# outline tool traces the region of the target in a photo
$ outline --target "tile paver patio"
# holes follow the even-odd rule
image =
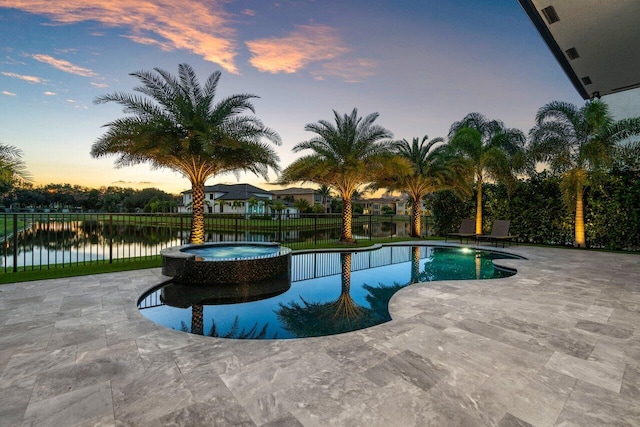
[[[527,260],[498,260],[500,264],[517,268],[518,274],[510,278],[481,281],[451,281],[412,285],[399,291],[389,303],[393,321],[372,328],[336,336],[295,340],[241,341],[198,336],[165,329],[145,319],[134,306],[139,296],[150,287],[165,280],[158,269],[4,285],[0,286],[0,425],[135,425],[412,426],[441,425],[554,426],[640,425],[640,255],[519,246],[506,250],[526,256]]]

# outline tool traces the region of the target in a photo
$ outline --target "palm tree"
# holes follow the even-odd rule
[[[640,134],[640,118],[633,118],[615,121],[610,117],[607,104],[599,100],[588,101],[581,109],[570,103],[556,101],[543,106],[537,113],[535,126],[530,132],[530,153],[535,160],[547,162],[552,172],[561,174],[561,187],[566,203],[575,210],[575,223],[574,227],[575,245],[579,247],[586,247],[583,197],[590,173],[606,168],[613,160],[618,147],[618,142],[631,136]]]
[[[276,132],[268,128],[256,117],[245,113],[256,113],[250,100],[258,97],[248,94],[235,94],[213,103],[221,73],[217,71],[211,74],[202,88],[194,71],[188,64],[180,64],[178,79],[160,68],[155,68],[155,73],[142,71],[130,74],[140,80],[142,85],[133,89],[141,95],[121,93],[108,94],[97,98],[94,103],[115,102],[122,105],[129,116],[109,122],[107,132],[93,144],[91,151],[92,157],[101,157],[114,154],[120,155],[115,163],[119,167],[149,162],[153,168],[167,168],[175,171],[190,180],[193,194],[192,221],[190,243],[202,243],[204,239],[204,184],[210,177],[229,172],[248,171],[268,179],[268,168],[279,171],[279,158],[271,146],[263,142],[263,138],[279,146],[280,138]]]
[[[525,135],[519,130],[505,127],[501,120],[488,120],[480,113],[470,113],[462,120],[452,124],[449,134],[449,146],[452,153],[466,163],[469,175],[473,177],[477,191],[476,234],[482,234],[482,184],[488,179],[505,183],[508,189],[514,188],[516,181],[516,174],[525,170],[526,166],[525,143]]]
[[[20,181],[27,182],[31,181],[31,177],[27,170],[24,162],[22,159],[22,150],[14,146],[2,144],[0,142],[0,191],[4,193],[10,190],[16,181]]]
[[[300,199],[295,200],[294,205],[300,214],[302,214],[308,211],[310,207],[310,203],[305,199],[300,198]]]
[[[298,143],[293,149],[295,153],[308,149],[314,152],[298,159],[284,169],[280,182],[287,183],[299,181],[312,182],[335,189],[343,201],[342,218],[341,243],[350,243],[354,241],[352,234],[352,196],[360,185],[373,181],[375,176],[382,168],[382,164],[388,159],[392,143],[389,139],[393,136],[390,131],[374,123],[380,114],[374,113],[359,118],[355,107],[350,114],[341,115],[333,110],[335,124],[325,120],[306,125],[305,130],[317,134],[310,140]]]
[[[394,151],[398,156],[406,161],[408,167],[397,169],[377,182],[375,186],[406,192],[410,198],[412,222],[410,233],[412,237],[421,237],[421,223],[422,201],[425,196],[431,193],[450,188],[459,192],[469,193],[463,168],[463,163],[456,158],[448,155],[442,138],[435,138],[429,141],[427,134],[421,139],[414,137],[410,143],[405,139],[398,141],[394,144]]]
[[[322,197],[322,205],[324,209],[324,211],[326,214],[328,210],[327,205],[328,200],[331,195],[331,190],[329,186],[325,185],[321,185],[318,190],[316,190]]]

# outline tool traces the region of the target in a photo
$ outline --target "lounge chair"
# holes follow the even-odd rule
[[[459,232],[453,233],[449,233],[445,235],[445,243],[449,237],[456,237],[460,239],[460,243],[462,244],[462,240],[466,238],[467,242],[471,239],[476,237],[475,228],[475,219],[463,219],[459,228]]]
[[[497,248],[498,242],[502,242],[502,246],[505,247],[505,242],[511,244],[512,240],[518,243],[518,235],[509,235],[510,220],[495,220],[492,226],[491,234],[485,235],[476,235],[476,242],[486,241],[493,242]]]

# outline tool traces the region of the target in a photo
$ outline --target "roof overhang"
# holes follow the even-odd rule
[[[580,95],[585,99],[597,97],[640,87],[640,1],[636,0],[518,0]]]

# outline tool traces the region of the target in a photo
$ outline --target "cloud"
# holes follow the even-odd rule
[[[44,94],[44,95],[49,96],[55,96],[58,95],[54,92],[49,91],[45,91]]]
[[[255,10],[249,9],[245,9],[241,11],[241,14],[252,17],[256,15],[256,14]]]
[[[15,78],[26,81],[30,83],[34,83],[41,84],[47,81],[43,79],[35,76],[21,75],[21,74],[6,72],[2,72],[2,75],[9,77]]]
[[[127,37],[137,43],[159,46],[164,49],[184,49],[201,56],[207,61],[218,64],[226,70],[233,73],[238,72],[234,62],[236,45],[233,39],[235,32],[229,23],[229,15],[222,10],[223,0],[210,0],[204,1],[190,0],[177,1],[171,0],[96,0],[89,2],[80,2],[76,0],[2,0],[2,7],[14,8],[27,12],[45,16],[58,23],[69,24],[87,21],[96,21],[108,27],[128,27]]]
[[[311,74],[318,80],[323,80],[325,76],[333,76],[338,77],[349,83],[358,83],[375,74],[376,63],[373,61],[361,58],[357,58],[353,59],[340,59],[322,64],[321,70],[312,71]]]
[[[252,55],[249,62],[260,71],[274,73],[294,73],[313,62],[332,60],[350,51],[344,44],[333,27],[317,25],[298,25],[294,31],[283,37],[274,37],[245,42]]]
[[[0,62],[0,63],[10,65],[26,65],[23,61],[19,61],[9,56],[6,56],[4,60]],[[11,50],[9,49],[8,49],[9,51]],[[1,48],[0,51],[2,50]]]
[[[109,87],[109,85],[105,83],[103,83],[91,82],[90,84],[98,88],[105,88]]]
[[[3,89],[2,93],[3,95],[15,97],[16,95],[17,94],[8,91],[4,91]]]
[[[49,55],[41,54],[35,54],[31,56],[38,61],[50,65],[55,68],[66,73],[78,75],[86,77],[95,77],[98,75],[90,69],[85,68],[75,65],[68,61],[61,59],[57,59]]]

